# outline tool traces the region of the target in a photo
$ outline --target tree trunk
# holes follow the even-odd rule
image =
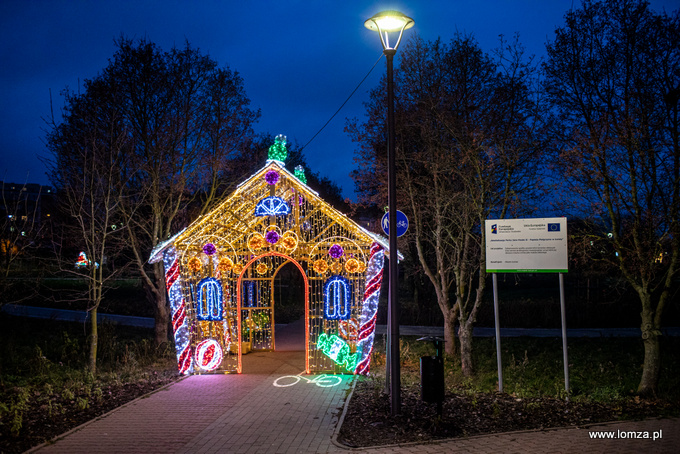
[[[91,328],[90,339],[90,344],[88,366],[90,373],[94,376],[96,376],[97,349],[98,345],[98,336],[97,313],[97,308],[95,308],[90,311],[90,324]]]
[[[168,342],[169,311],[167,294],[165,285],[165,281],[162,262],[153,264],[154,274],[154,280],[155,288],[151,289],[147,293],[148,297],[153,299],[155,324],[154,331],[155,344],[158,346]]]
[[[456,350],[456,338],[455,327],[457,319],[458,314],[456,310],[451,310],[444,313],[444,329],[445,349],[445,353],[451,356],[455,356]]]
[[[458,334],[460,345],[461,368],[464,376],[468,377],[472,376],[473,372],[472,349],[472,335],[473,323],[469,322],[461,321]]]
[[[660,371],[660,356],[659,327],[655,326],[654,321],[653,312],[651,308],[650,296],[642,297],[643,310],[641,314],[642,318],[642,324],[641,326],[644,349],[644,355],[642,376],[637,391],[638,395],[649,396],[654,396],[656,394]]]

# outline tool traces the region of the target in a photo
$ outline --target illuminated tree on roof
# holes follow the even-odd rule
[[[275,141],[269,148],[268,159],[282,163],[284,163],[288,155],[288,151],[286,147],[287,139],[285,135],[280,134],[276,136]]]

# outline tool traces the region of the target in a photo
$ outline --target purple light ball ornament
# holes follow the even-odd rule
[[[265,174],[265,178],[266,182],[270,185],[276,185],[278,182],[280,177],[279,173],[274,170],[271,170]]]
[[[266,241],[271,244],[276,244],[279,240],[280,236],[279,235],[276,231],[272,230],[272,231],[267,232],[265,236]]]
[[[329,249],[329,254],[332,258],[337,259],[343,256],[344,252],[342,247],[337,244],[333,244]]]
[[[213,243],[208,243],[204,245],[203,250],[203,251],[206,255],[211,256],[216,253],[216,248]]]

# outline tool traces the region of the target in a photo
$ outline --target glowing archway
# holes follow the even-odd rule
[[[251,259],[244,267],[238,277],[236,286],[237,292],[237,302],[238,320],[237,324],[238,330],[238,338],[241,339],[242,319],[242,285],[245,274],[252,266],[255,263],[266,257],[279,257],[286,260],[275,270],[271,277],[272,282],[281,266],[289,262],[294,264],[298,269],[304,278],[305,296],[305,372],[309,374],[309,282],[306,272],[298,262],[288,255],[276,252],[267,252]],[[239,342],[238,353],[238,373],[242,373],[242,349],[241,342]]]

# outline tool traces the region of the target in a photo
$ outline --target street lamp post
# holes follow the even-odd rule
[[[390,384],[391,410],[392,416],[400,413],[401,402],[400,389],[399,334],[398,272],[397,226],[396,215],[397,211],[396,202],[396,168],[395,145],[394,92],[393,67],[393,59],[405,29],[411,28],[414,24],[414,20],[397,11],[386,11],[377,14],[364,22],[365,27],[378,32],[387,64],[387,101],[388,113],[387,117],[388,131],[388,189],[389,255],[388,334],[388,341],[389,349],[388,353]],[[390,46],[389,36],[390,32],[399,33],[394,46]]]

